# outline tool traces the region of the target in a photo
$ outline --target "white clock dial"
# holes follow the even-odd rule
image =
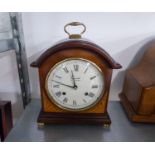
[[[50,71],[47,76],[46,81],[46,90],[49,97],[56,105],[62,108],[70,110],[81,110],[89,108],[97,103],[97,102],[103,94],[104,90],[104,79],[103,74],[99,68],[93,63],[87,60],[78,58],[74,58],[76,59],[67,59],[55,65]]]

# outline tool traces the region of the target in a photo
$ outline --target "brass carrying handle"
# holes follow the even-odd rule
[[[64,30],[69,36],[69,38],[81,38],[81,35],[86,31],[86,27],[83,23],[79,22],[73,22],[69,23],[64,26]],[[83,31],[79,34],[70,34],[67,30],[68,25],[69,26],[83,26]]]

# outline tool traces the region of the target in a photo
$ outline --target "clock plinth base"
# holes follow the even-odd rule
[[[121,100],[121,102],[120,102],[124,109],[127,114],[128,118],[132,121],[138,123],[155,123],[155,115],[143,115],[137,114],[132,106],[132,105],[125,95],[122,93],[120,93],[119,96]]]
[[[110,118],[107,112],[104,114],[94,114],[86,113],[88,114],[84,113],[85,114],[79,113],[75,114],[74,112],[74,114],[68,113],[70,114],[66,113],[49,113],[41,111],[38,117],[38,118],[37,122],[39,123],[50,124],[84,124],[105,125],[110,126],[111,122]]]

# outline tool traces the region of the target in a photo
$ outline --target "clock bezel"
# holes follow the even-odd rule
[[[71,58],[67,58],[56,63],[49,71],[46,76],[45,81],[45,90],[49,99],[51,100],[53,104],[60,108],[64,110],[75,112],[83,111],[91,108],[95,106],[100,100],[104,95],[106,91],[106,85],[104,75],[100,67],[93,62],[87,59],[77,57],[73,57]],[[86,107],[82,108],[73,109],[71,108],[65,107],[61,105],[56,101],[55,100],[51,95],[48,89],[48,87],[47,82],[50,75],[53,70],[59,65],[64,62],[69,61],[71,60],[79,60],[86,61],[93,65],[93,66],[97,68],[97,69],[100,73],[104,84],[103,87],[102,91],[99,97],[90,105]]]

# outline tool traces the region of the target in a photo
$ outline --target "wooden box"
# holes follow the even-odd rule
[[[0,133],[1,141],[4,141],[5,138],[11,129],[13,125],[12,117],[11,102],[9,101],[0,101]]]

